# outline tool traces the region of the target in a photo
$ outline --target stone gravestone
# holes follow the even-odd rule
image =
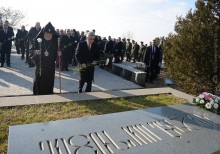
[[[39,123],[24,125],[11,126],[9,129],[9,135],[8,154],[109,154],[113,153],[126,154],[145,154],[149,153],[158,154],[184,154],[188,153],[197,154],[213,153],[220,150],[220,117],[207,111],[201,110],[194,106],[187,104],[182,105],[178,105],[139,110],[117,113],[95,116],[64,120],[55,121],[44,123]]]

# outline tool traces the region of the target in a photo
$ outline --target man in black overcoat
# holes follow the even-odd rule
[[[144,55],[143,60],[144,58],[144,62],[146,65],[146,69],[147,73],[146,77],[146,81],[150,83],[154,83],[153,82],[156,78],[156,69],[159,64],[160,58],[160,53],[158,48],[155,44],[155,40],[154,40],[152,45],[149,46],[145,52]]]
[[[82,90],[85,83],[87,83],[86,90],[84,91],[88,92],[91,92],[93,77],[94,79],[94,65],[96,65],[98,60],[99,60],[99,52],[98,45],[94,42],[95,36],[96,35],[92,32],[88,32],[86,38],[86,40],[78,43],[76,50],[76,59],[81,68],[80,71],[79,89],[78,93],[82,93]]]
[[[16,35],[16,38],[15,38],[17,46],[18,46],[18,51],[21,51],[22,54],[21,59],[23,60],[24,59],[25,49],[27,38],[28,31],[24,29],[26,28],[24,27],[26,26],[22,25],[21,29],[19,29]]]
[[[42,95],[53,94],[54,81],[55,75],[55,63],[57,55],[58,47],[58,35],[55,30],[52,24],[49,22],[40,32],[36,37],[35,40],[35,45],[34,56],[33,60],[35,61],[35,66],[36,66],[34,82],[33,89],[33,94],[36,95]]]
[[[26,52],[26,63],[28,62],[29,54],[32,54],[30,53],[29,53],[31,48],[32,50],[34,47],[34,39],[38,34],[41,30],[41,27],[40,22],[36,22],[35,27],[32,27],[29,31],[27,37]]]
[[[1,67],[3,67],[6,60],[6,62],[7,66],[10,67],[10,58],[11,54],[12,42],[14,34],[13,30],[11,27],[10,29],[8,25],[6,22],[3,24],[3,28],[4,29],[0,30],[0,44],[1,50],[0,48],[1,54]]]
[[[61,41],[60,39],[62,54],[62,67],[61,71],[65,71],[63,70],[69,71],[68,67],[69,63],[72,59],[74,51],[74,45],[75,41],[73,37],[72,35],[71,37],[71,33],[70,29],[67,29],[67,34],[62,36]]]
[[[120,37],[119,37],[117,42],[115,46],[115,51],[114,55],[115,59],[115,63],[119,63],[123,61],[124,60],[120,59],[122,57],[123,51],[123,42],[122,42]]]

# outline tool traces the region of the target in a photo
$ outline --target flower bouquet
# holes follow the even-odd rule
[[[78,64],[78,66],[77,66],[73,69],[74,73],[78,73],[82,71],[84,71],[88,68],[93,67],[97,65],[99,61],[96,61],[96,63],[88,63],[86,64],[86,68],[83,68],[82,65]]]
[[[207,92],[203,92],[203,93],[198,96],[198,97],[193,99],[193,102],[198,106],[203,109],[210,111],[214,113],[219,113],[220,111],[220,97],[217,96]]]

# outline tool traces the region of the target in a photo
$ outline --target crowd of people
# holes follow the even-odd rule
[[[118,37],[117,39],[110,36],[107,38],[96,35],[95,30],[89,31],[90,30],[80,32],[73,29],[55,29],[51,23],[49,23],[42,28],[39,21],[28,32],[23,24],[19,30],[18,28],[16,35],[14,35],[13,28],[9,26],[8,21],[5,21],[0,27],[0,40],[1,62],[1,67],[3,67],[6,61],[7,67],[11,67],[10,55],[11,55],[12,42],[14,39],[17,53],[21,55],[21,60],[24,60],[31,67],[35,65],[36,67],[34,87],[34,94],[49,94],[53,93],[53,82],[48,90],[45,86],[48,80],[54,80],[54,75],[49,78],[49,76],[46,72],[51,72],[51,74],[55,74],[55,68],[53,69],[50,67],[60,67],[60,71],[69,71],[69,65],[77,66],[78,65],[84,68],[80,72],[79,91],[81,94],[84,83],[87,82],[86,92],[90,92],[94,73],[94,65],[100,65],[100,67],[110,69],[113,62],[118,63],[125,61],[134,63],[139,62],[145,63],[147,75],[146,78],[146,82],[153,83],[159,73],[162,60],[162,43],[158,46],[156,45],[154,40],[148,45],[141,41],[140,44],[134,40]],[[43,39],[41,43],[36,40],[39,38]],[[56,51],[60,51],[59,55]],[[47,64],[49,60],[51,63]],[[50,39],[46,38],[50,36]]]

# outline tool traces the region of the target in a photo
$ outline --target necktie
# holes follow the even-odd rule
[[[89,43],[89,52],[91,48],[91,43]]]
[[[152,53],[155,54],[155,46],[152,46]]]

